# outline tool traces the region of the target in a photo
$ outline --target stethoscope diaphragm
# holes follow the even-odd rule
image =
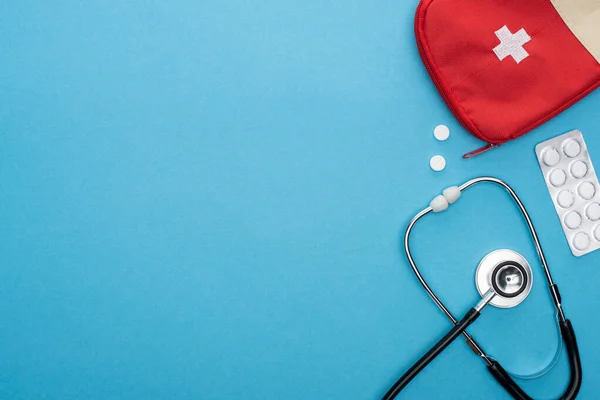
[[[531,290],[533,282],[533,275],[531,267],[525,258],[515,251],[503,249],[491,252],[483,258],[477,268],[475,281],[477,289],[482,297],[492,289],[497,295],[493,297],[489,304],[499,308],[511,308],[516,306],[522,302],[529,294]]]

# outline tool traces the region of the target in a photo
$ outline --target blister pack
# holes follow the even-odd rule
[[[554,205],[573,255],[578,257],[587,254],[600,248],[600,185],[582,134],[578,129],[536,145],[537,157]]]

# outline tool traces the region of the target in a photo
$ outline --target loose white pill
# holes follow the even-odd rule
[[[586,212],[586,216],[592,221],[596,221],[600,220],[600,204],[596,203],[592,203],[587,207]]]
[[[439,172],[445,169],[446,165],[446,161],[444,157],[440,155],[435,155],[437,156],[432,157],[430,161],[430,165],[431,169],[437,172]]]
[[[453,204],[460,198],[461,194],[461,192],[459,188],[455,186],[456,187],[451,187],[444,190],[442,194],[445,197],[449,204]]]
[[[564,222],[567,227],[572,230],[576,229],[580,227],[582,223],[582,219],[581,215],[577,212],[576,211],[572,211],[567,214],[564,219]]]
[[[553,187],[560,187],[565,184],[566,180],[567,180],[567,176],[564,170],[560,169],[554,169],[550,174],[549,180]]]
[[[570,168],[571,173],[575,178],[580,179],[586,176],[588,171],[588,167],[586,163],[580,160],[578,160],[573,163]]]
[[[581,146],[577,140],[573,139],[569,139],[563,146],[563,150],[566,155],[571,158],[577,157],[580,154],[581,150]]]
[[[598,241],[600,241],[600,225],[599,225],[595,227],[594,232],[594,238]]]
[[[437,213],[447,210],[449,206],[449,204],[447,200],[443,195],[440,195],[436,197],[431,201],[430,206],[432,209],[434,213]]]
[[[557,201],[559,205],[563,208],[570,208],[574,203],[574,196],[572,192],[568,190],[562,190],[558,195]]]
[[[578,186],[578,193],[581,198],[585,200],[590,200],[594,197],[596,193],[596,189],[593,183],[591,182],[584,182]]]
[[[550,148],[545,151],[543,155],[543,162],[548,166],[552,167],[556,165],[560,160],[560,154],[556,148]]]
[[[588,249],[591,244],[591,240],[588,234],[587,234],[583,232],[579,232],[574,236],[573,240],[573,244],[576,249],[580,251],[584,251],[584,250]]]
[[[448,139],[450,135],[450,130],[447,126],[443,125],[438,125],[434,130],[434,137],[439,141],[444,141]]]

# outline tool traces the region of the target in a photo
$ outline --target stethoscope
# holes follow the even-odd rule
[[[497,360],[485,353],[482,348],[466,330],[479,316],[482,310],[488,305],[504,308],[514,307],[521,303],[531,291],[533,279],[532,269],[524,257],[512,250],[497,250],[484,257],[476,271],[476,287],[482,298],[461,320],[456,319],[430,287],[416,265],[410,249],[410,235],[415,224],[427,214],[445,211],[452,204],[458,200],[462,193],[469,188],[478,184],[487,182],[496,184],[504,188],[510,195],[520,210],[527,224],[546,278],[551,296],[557,312],[557,323],[569,357],[570,373],[570,381],[566,390],[559,399],[574,399],[578,394],[582,381],[582,371],[579,352],[574,331],[571,323],[565,316],[561,303],[561,296],[551,274],[537,234],[527,210],[513,189],[500,179],[489,177],[481,177],[469,181],[459,187],[448,188],[431,202],[429,207],[418,213],[409,224],[404,235],[404,250],[414,273],[425,290],[438,307],[450,320],[454,326],[443,338],[426,353],[393,385],[382,399],[393,400],[405,386],[451,343],[462,334],[471,350],[481,358],[494,378],[516,400],[532,400],[504,369]]]

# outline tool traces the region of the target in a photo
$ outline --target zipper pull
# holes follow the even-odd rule
[[[480,148],[467,153],[462,156],[463,159],[469,159],[475,157],[488,151],[494,148],[499,147],[502,145],[500,144],[496,144],[488,143],[488,144]]]

